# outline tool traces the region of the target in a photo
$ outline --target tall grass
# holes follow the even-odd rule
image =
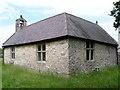
[[[2,58],[0,58],[0,90],[1,90],[2,86]]]
[[[106,68],[98,72],[94,72],[87,74],[83,74],[71,76],[66,78],[51,74],[52,73],[46,74],[41,74],[37,72],[25,69],[17,66],[7,65],[3,65],[2,70],[3,68],[2,78],[2,82],[3,88],[118,88],[118,66],[117,66]]]

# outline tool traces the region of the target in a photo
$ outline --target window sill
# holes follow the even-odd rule
[[[85,60],[85,62],[94,62],[96,60]]]
[[[15,60],[15,58],[11,58],[11,60]]]
[[[37,61],[37,63],[46,63],[46,61]]]

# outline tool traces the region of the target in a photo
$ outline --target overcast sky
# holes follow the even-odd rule
[[[113,2],[117,1],[119,0],[0,0],[0,47],[2,46],[2,42],[3,44],[15,31],[15,20],[19,18],[20,15],[23,15],[23,19],[24,17],[27,21],[29,25],[30,24],[44,19],[55,15],[58,14],[65,12],[72,14],[79,17],[83,18],[92,22],[96,22],[97,19],[99,25],[103,28],[117,41],[118,37],[117,32],[113,27],[113,24],[114,18],[108,15],[112,9],[113,7]]]

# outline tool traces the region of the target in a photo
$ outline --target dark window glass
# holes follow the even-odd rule
[[[43,43],[42,48],[42,50],[45,51],[46,49],[46,47]]]
[[[91,60],[93,60],[93,54],[94,50],[91,50]]]
[[[89,50],[87,50],[86,53],[86,59],[89,60]]]
[[[47,60],[46,59],[46,53],[44,52],[42,53],[43,61]]]
[[[14,52],[15,50],[15,48],[12,48],[11,51]]]
[[[11,48],[11,58],[14,59],[15,59],[15,48]]]
[[[41,52],[38,52],[38,61],[41,61]]]
[[[38,45],[38,51],[41,51],[41,45]]]
[[[13,53],[13,58],[15,58],[15,53]]]
[[[13,53],[13,48],[11,50]]]
[[[89,42],[86,42],[86,48],[89,48]]]
[[[14,58],[14,54],[12,52],[12,58]]]
[[[93,48],[93,43],[91,43],[91,48]]]
[[[44,44],[40,44],[42,45],[38,45],[38,61],[45,61],[46,59],[46,45]]]
[[[94,43],[92,42],[88,42],[90,41],[86,42],[86,60],[93,60],[94,52]]]

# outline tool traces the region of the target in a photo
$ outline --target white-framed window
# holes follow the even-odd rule
[[[37,46],[37,60],[40,61],[46,61],[46,45],[44,44],[40,44],[38,45]]]
[[[12,47],[11,50],[11,59],[15,59],[15,47]]]
[[[91,61],[89,60],[94,60],[94,43],[89,41],[87,41],[86,44],[86,60]]]

